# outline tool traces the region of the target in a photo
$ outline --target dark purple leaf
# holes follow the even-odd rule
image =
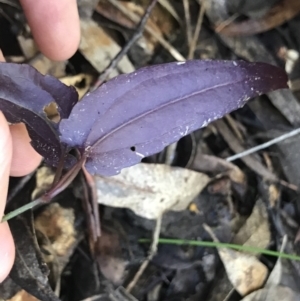
[[[12,123],[24,122],[32,139],[32,145],[41,155],[45,157],[47,162],[54,163],[58,161],[61,153],[61,145],[58,136],[58,126],[49,120],[44,112],[44,108],[55,100],[61,118],[67,118],[78,99],[77,93],[74,87],[68,87],[55,78],[51,76],[41,74],[31,66],[11,63],[0,63],[0,109],[4,114],[8,121]]]
[[[21,215],[10,221],[10,228],[12,232],[16,246],[16,256],[13,268],[10,273],[10,276],[16,284],[17,284],[23,289],[40,300],[47,301],[59,301],[59,298],[55,294],[51,288],[48,279],[49,270],[46,264],[43,260],[37,241],[33,227],[32,212],[28,212]]]
[[[276,67],[263,63],[249,63],[241,61],[196,61],[164,64],[143,68],[133,73],[119,76],[103,85],[96,91],[85,96],[83,100],[75,106],[68,120],[63,120],[60,125],[61,140],[69,146],[78,148],[87,154],[86,168],[91,174],[110,175],[116,174],[123,168],[136,164],[144,157],[159,152],[166,146],[195,130],[200,128],[234,110],[243,106],[247,100],[258,95],[274,90],[287,87],[287,77],[284,71]]]

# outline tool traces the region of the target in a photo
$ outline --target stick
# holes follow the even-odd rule
[[[199,13],[195,30],[189,49],[188,59],[192,59],[194,58],[194,54],[199,36],[199,35],[203,21],[205,10],[205,1],[203,1],[200,8]]]
[[[133,35],[132,36],[125,45],[120,51],[111,61],[107,68],[100,75],[97,80],[93,87],[90,89],[90,93],[96,89],[106,80],[109,75],[116,67],[122,58],[127,54],[130,49],[140,37],[141,37],[145,27],[146,23],[148,20],[153,9],[157,2],[157,0],[151,0],[151,1],[143,16],[138,25]]]
[[[186,59],[169,43],[161,36],[154,30],[150,27],[146,25],[145,27],[145,31],[154,37],[174,58],[178,61],[185,61]],[[138,23],[139,21],[139,17],[135,14],[128,10],[116,0],[108,0],[109,2],[117,8],[127,17],[134,22]]]
[[[128,285],[126,289],[126,292],[130,293],[133,288],[136,284],[137,282],[140,278],[150,262],[153,258],[157,251],[157,247],[158,245],[161,227],[162,220],[163,214],[161,214],[160,217],[158,217],[156,221],[156,225],[153,234],[153,239],[149,252],[149,254],[146,260],[144,261],[135,275],[133,279]]]
[[[184,11],[185,15],[186,27],[187,40],[189,48],[191,47],[192,35],[191,22],[190,13],[189,4],[189,0],[183,0]]]
[[[269,141],[254,147],[227,158],[226,157],[226,161],[231,162],[256,152],[263,149],[270,147],[270,146],[275,144],[292,137],[296,135],[300,134],[300,128],[298,128],[282,135]]]

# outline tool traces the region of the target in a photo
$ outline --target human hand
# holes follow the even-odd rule
[[[36,42],[42,52],[51,59],[56,60],[63,60],[69,58],[77,49],[80,37],[79,20],[76,0],[20,0]],[[2,218],[6,202],[9,176],[23,176],[33,171],[39,164],[41,159],[39,154],[36,153],[29,143],[30,139],[23,124],[17,124],[9,127],[2,113],[0,111],[0,220]],[[14,243],[7,223],[0,223],[0,283],[6,278],[14,262],[15,250]],[[0,62],[4,60],[0,49]]]

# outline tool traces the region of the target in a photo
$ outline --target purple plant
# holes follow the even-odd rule
[[[249,63],[242,61],[210,61],[194,60],[190,61],[164,64],[144,68],[132,73],[118,76],[104,84],[97,90],[88,94],[77,104],[78,96],[74,88],[66,86],[53,77],[41,74],[30,66],[10,63],[0,63],[0,108],[10,123],[24,122],[32,139],[31,143],[35,150],[43,156],[48,164],[58,167],[59,172],[64,168],[69,169],[58,181],[43,199],[47,201],[67,186],[83,166],[92,174],[108,176],[117,174],[123,168],[139,163],[142,158],[161,151],[166,146],[195,130],[205,126],[209,123],[241,107],[251,98],[278,89],[287,88],[287,77],[284,71],[274,66],[263,63]],[[58,124],[49,120],[43,109],[53,101],[57,104],[61,119]],[[70,150],[76,150],[77,158],[71,155]]]

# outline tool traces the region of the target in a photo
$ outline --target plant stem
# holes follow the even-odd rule
[[[36,206],[44,202],[43,201],[41,198],[39,198],[25,205],[18,208],[19,209],[14,210],[3,216],[1,223],[9,220],[21,214],[30,209],[31,209]]]
[[[86,157],[83,155],[80,159],[53,187],[46,193],[40,198],[44,200],[44,202],[48,202],[65,189],[67,188],[77,175],[86,161]]]
[[[48,191],[44,195],[37,199],[3,216],[1,222],[7,221],[12,218],[40,204],[44,204],[49,202],[57,195],[65,189],[73,180],[79,172],[84,164],[86,159],[87,158],[83,155],[79,161]]]
[[[64,165],[64,163],[66,155],[65,147],[63,145],[62,147],[62,154],[58,164],[54,179],[52,185],[52,187],[56,187],[55,186],[59,181],[61,177],[63,171]]]

